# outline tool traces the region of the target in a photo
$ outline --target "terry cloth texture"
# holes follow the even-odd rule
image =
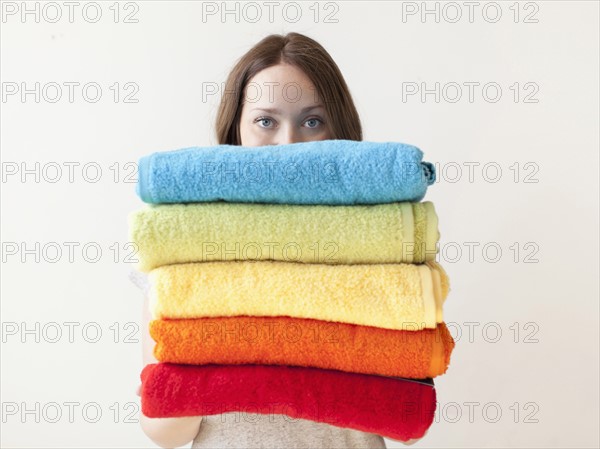
[[[269,261],[223,261],[169,265],[158,267],[150,272],[149,306],[153,319],[210,317],[243,315],[264,316],[287,316],[364,325],[400,330],[434,329],[442,320],[443,304],[449,289],[448,277],[439,263],[432,261],[421,264],[367,264],[343,265],[311,264]]]
[[[149,323],[150,334],[156,343],[154,350],[155,357],[160,362],[202,365],[209,364],[245,364],[290,365],[342,370],[342,371],[420,379],[436,377],[446,372],[455,343],[444,322],[439,323],[435,329],[424,329],[420,331],[392,330],[375,327],[282,316],[272,317],[237,316],[227,317],[163,320],[154,320]]]
[[[145,203],[172,203],[211,202],[215,201],[302,204],[370,204],[422,200],[429,185],[435,183],[435,165],[422,161],[423,152],[415,146],[394,142],[375,142],[344,140],[322,140],[289,144],[252,147],[232,145],[220,145],[209,147],[194,147],[158,152],[140,158],[138,165],[138,180],[136,192]]]
[[[433,203],[426,201],[417,203],[396,203],[347,206],[228,203],[221,202],[162,205],[149,205],[133,212],[128,216],[130,240],[135,244],[139,270],[146,272],[159,266],[179,263],[236,260],[272,260],[311,263],[346,264],[363,263],[420,263],[435,259],[439,239],[438,220]]]
[[[215,415],[203,416],[199,431],[192,443],[191,448],[218,449],[279,449],[283,448],[290,449],[386,449],[385,439],[379,435],[298,418],[294,418],[281,414],[268,414],[250,413],[246,411],[239,411]],[[150,287],[147,274],[132,269],[129,274],[129,279],[146,294]]]
[[[141,374],[142,385],[141,392],[142,413],[150,418],[217,415],[234,411],[268,414],[283,414],[293,418],[300,418],[379,435],[403,441],[422,437],[432,423],[436,406],[435,386],[411,380],[304,367],[261,365],[186,365],[159,363],[145,366]]]

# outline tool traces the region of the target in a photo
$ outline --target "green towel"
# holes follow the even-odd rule
[[[178,263],[239,260],[269,260],[293,262],[336,264],[383,263],[421,263],[435,259],[439,237],[438,220],[432,201],[420,202],[400,202],[369,205],[306,205],[214,202],[147,205],[128,216],[130,239],[136,246],[139,271],[147,272],[159,266]]]

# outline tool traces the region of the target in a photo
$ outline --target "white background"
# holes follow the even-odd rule
[[[439,2],[440,17],[403,14],[410,2],[363,2],[301,3],[299,21],[293,22],[295,10],[276,6],[272,24],[262,1],[262,19],[250,24],[256,11],[240,7],[240,16],[203,16],[202,2],[145,2],[119,6],[119,22],[114,24],[114,2],[101,2],[102,18],[94,24],[84,18],[80,1],[70,24],[68,7],[59,1],[62,19],[52,24],[57,10],[40,7],[39,24],[33,15],[13,15],[3,14],[1,37],[1,77],[5,94],[14,84],[31,89],[39,81],[41,97],[6,95],[1,104],[1,143],[3,170],[1,205],[3,256],[1,286],[3,335],[1,362],[3,408],[18,407],[17,414],[2,414],[2,447],[155,447],[137,424],[139,399],[135,394],[142,365],[140,333],[126,323],[140,323],[142,294],[127,278],[127,214],[143,205],[125,176],[133,171],[127,164],[150,152],[215,144],[213,128],[219,95],[203,98],[203,83],[222,83],[237,59],[266,34],[299,31],[319,41],[337,62],[350,88],[364,126],[364,140],[406,142],[422,148],[426,160],[439,164],[438,182],[429,188],[426,199],[434,202],[440,221],[442,264],[450,276],[451,290],[443,310],[457,343],[447,374],[436,378],[439,417],[416,447],[599,447],[598,384],[598,122],[598,2],[545,1],[526,3],[500,2],[483,11],[488,2],[479,2],[470,24],[468,6],[458,1],[462,19],[451,23],[457,11]],[[402,96],[404,82],[433,90],[439,82],[441,97]],[[99,83],[103,92],[96,104],[84,100],[80,86],[87,83]],[[12,167],[34,169],[38,161],[40,178],[7,174]],[[14,244],[34,248],[37,241],[47,254],[13,254]],[[94,245],[103,251],[96,264],[85,260],[81,250],[87,243],[91,259]],[[125,83],[136,83],[135,103],[124,103]],[[86,163],[97,163],[103,171],[97,183],[85,180],[97,176],[93,168],[81,173]],[[501,86],[501,97],[494,103],[495,89],[482,93],[485,83]],[[54,104],[52,82],[63,86],[62,98]],[[69,103],[67,82],[80,83]],[[467,82],[480,83],[469,102]],[[65,163],[77,163],[72,184]],[[456,92],[451,82],[462,86],[462,98],[453,103]],[[70,262],[67,242],[79,243]],[[52,264],[56,246],[63,248],[62,257]],[[68,322],[78,323],[70,343]],[[85,341],[94,338],[96,327],[103,332],[97,343]],[[61,179],[53,183],[57,165],[63,168]],[[68,402],[77,403],[70,423]],[[93,423],[97,403],[103,415]],[[131,12],[138,23],[123,23]],[[477,245],[470,260],[468,241]],[[469,163],[478,163],[469,180]],[[58,326],[63,336],[52,344]],[[492,24],[498,7],[502,18]],[[495,263],[496,247],[503,251]]]

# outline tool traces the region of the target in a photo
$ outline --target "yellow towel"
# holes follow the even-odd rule
[[[400,202],[383,204],[343,206],[213,202],[209,203],[169,204],[149,206],[131,213],[128,218],[130,239],[137,247],[138,270],[145,272],[160,266],[179,263],[244,260],[272,260],[289,262],[336,264],[385,263],[420,263],[435,259],[439,237],[438,220],[432,201],[414,203]]]
[[[272,261],[221,261],[170,265],[158,267],[149,273],[150,287],[149,296],[151,313],[154,319],[169,319],[244,315],[263,316],[286,316],[365,325],[398,330],[418,330],[435,327],[443,321],[442,307],[449,290],[449,280],[441,265],[432,260],[422,264],[362,264],[348,265],[312,264]]]

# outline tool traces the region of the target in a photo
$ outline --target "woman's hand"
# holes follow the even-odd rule
[[[145,434],[157,445],[163,448],[174,448],[186,445],[193,441],[200,429],[202,421],[202,416],[166,418],[149,418],[140,410],[139,416],[141,426]],[[144,295],[142,318],[142,353],[143,366],[153,363],[159,363],[153,354],[153,350],[154,342],[151,337],[149,331],[149,323],[151,319],[149,311],[149,303],[148,296]],[[142,383],[137,385],[136,394],[141,397],[141,391]]]
[[[140,423],[144,432],[154,443],[162,448],[177,448],[188,444],[194,440],[198,433],[201,425],[202,420],[201,416],[167,418],[149,418],[140,412]]]

